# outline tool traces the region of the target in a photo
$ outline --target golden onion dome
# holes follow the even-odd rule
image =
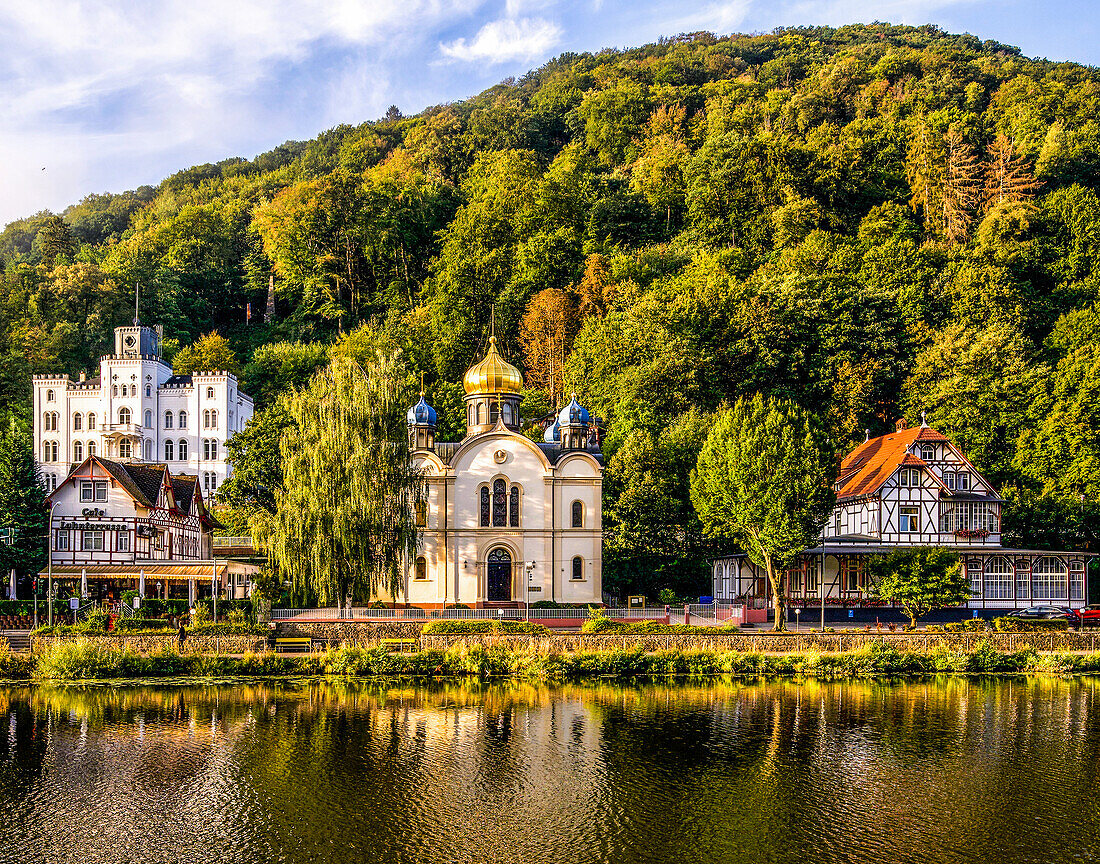
[[[522,375],[518,369],[505,361],[497,351],[495,336],[490,336],[488,351],[484,359],[469,368],[464,375],[463,385],[466,394],[520,394],[523,386]]]

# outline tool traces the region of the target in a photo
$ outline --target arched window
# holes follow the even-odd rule
[[[165,461],[174,461],[175,446],[173,441],[169,439],[164,442],[164,457]]]
[[[166,411],[164,417],[164,429],[173,429],[173,411]]]
[[[43,416],[43,427],[44,431],[56,431],[56,424],[55,420],[56,414],[52,412],[46,412]]]
[[[584,563],[582,557],[576,555],[572,560],[572,566],[571,579],[574,581],[580,581],[584,579],[583,567]]]
[[[83,416],[79,413],[74,413],[72,420],[72,427],[73,431],[81,431],[83,424]]]
[[[985,561],[984,572],[984,599],[1012,599],[1013,568],[1008,559],[1002,556],[995,556]]]
[[[188,447],[186,439],[180,439],[178,443],[178,457],[179,461],[186,461],[188,458]]]
[[[131,413],[128,407],[119,408],[118,419],[119,424],[126,425],[130,423],[131,419]]]
[[[148,438],[144,440],[143,451],[143,457],[145,461],[150,462],[152,461],[152,440]]]
[[[475,425],[481,425],[482,422],[481,417],[481,405],[477,404],[475,407]]]
[[[88,441],[87,446],[87,453],[88,457],[94,457],[96,454],[96,441]]]
[[[119,390],[118,385],[112,385],[112,395],[116,397],[119,395]]]
[[[486,527],[490,526],[491,498],[489,489],[486,485],[480,488],[480,527]]]
[[[152,420],[152,411],[147,409],[144,413],[144,424],[146,428],[152,428],[153,425]]]
[[[55,391],[51,389],[46,391],[46,401],[51,402],[55,401]]]
[[[151,385],[146,383],[145,388],[145,396],[147,397],[151,397]]]
[[[520,514],[520,498],[518,486],[512,486],[510,491],[509,502],[509,523],[511,527],[518,527]]]
[[[415,564],[415,580],[422,581],[427,579],[427,568],[426,559],[423,557],[417,557]]]
[[[119,457],[125,459],[131,458],[132,454],[132,442],[128,440],[122,440],[119,444]]]
[[[1036,560],[1032,569],[1032,600],[1045,600],[1066,599],[1068,595],[1068,576],[1065,562],[1053,556],[1045,556]]]
[[[187,412],[184,410],[179,411],[178,419],[179,421],[178,428],[183,429],[187,428],[188,416]]]
[[[506,527],[507,505],[507,485],[503,479],[498,479],[494,481],[493,488],[492,522],[494,527]]]
[[[573,501],[571,507],[571,527],[576,528],[583,528],[583,504],[579,501]]]
[[[59,461],[59,444],[55,441],[48,441],[43,443],[43,462],[55,462]]]
[[[96,415],[93,411],[88,414],[88,430],[96,430]]]
[[[421,501],[416,504],[415,511],[415,523],[417,527],[426,527],[427,523],[427,515],[428,507],[426,501]]]
[[[77,440],[73,445],[73,461],[78,463],[83,461],[84,455],[84,450],[83,443]]]
[[[215,399],[215,387],[208,387],[206,393],[207,399]]]
[[[203,459],[210,461],[216,461],[218,458],[218,441],[215,439],[204,439],[203,444]]]

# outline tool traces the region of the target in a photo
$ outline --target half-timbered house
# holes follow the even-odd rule
[[[223,584],[237,564],[213,560],[212,535],[217,523],[207,510],[197,476],[172,474],[166,465],[119,462],[100,457],[88,457],[78,464],[49,496],[50,518],[49,531],[50,561],[41,575],[55,581],[80,580],[80,592],[95,599],[117,598],[124,590],[136,590],[143,595],[194,599],[211,594],[213,584]]]
[[[835,484],[837,503],[823,530],[820,544],[801,555],[798,565],[786,574],[787,594],[795,604],[815,605],[823,597],[833,605],[858,605],[876,599],[869,564],[871,558],[907,546],[948,547],[958,552],[970,582],[973,608],[1007,609],[1039,603],[1078,607],[1087,604],[1087,569],[1090,553],[1004,548],[1001,542],[1002,498],[952,441],[922,421],[921,425],[907,429],[902,420],[893,433],[868,439],[842,460]],[[714,560],[712,571],[714,597],[763,604],[770,595],[764,572],[742,554]]]

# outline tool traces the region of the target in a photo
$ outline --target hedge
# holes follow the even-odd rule
[[[1038,654],[1033,648],[1010,653],[1000,652],[984,641],[971,652],[957,652],[945,647],[928,652],[903,652],[888,646],[872,645],[854,652],[831,654],[813,652],[773,655],[707,650],[667,650],[648,653],[635,649],[588,652],[558,652],[521,648],[454,645],[445,651],[431,650],[410,654],[391,653],[384,648],[347,647],[309,655],[247,654],[242,658],[219,655],[181,654],[168,647],[145,656],[127,647],[114,647],[105,639],[86,639],[52,645],[35,658],[19,655],[0,656],[0,675],[59,680],[176,676],[249,675],[316,675],[429,677],[448,676],[505,677],[552,680],[604,677],[628,678],[672,675],[811,676],[822,680],[896,675],[1069,673],[1090,674],[1100,672],[1100,654]]]
[[[523,621],[507,620],[439,620],[430,622],[421,630],[424,635],[504,634],[531,635],[545,635],[550,632],[545,625]]]
[[[145,619],[133,618],[127,619],[117,618],[114,623],[114,631],[119,632],[154,630],[162,630],[168,628],[171,622],[166,619]]]

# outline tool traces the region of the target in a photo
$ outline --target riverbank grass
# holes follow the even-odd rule
[[[35,656],[0,654],[0,674],[7,678],[32,678],[51,681],[127,678],[330,675],[352,677],[392,676],[417,678],[444,677],[510,678],[561,680],[601,677],[622,679],[635,677],[721,675],[749,677],[812,677],[821,679],[942,674],[1088,674],[1100,672],[1100,654],[1041,654],[1029,647],[1015,652],[1002,652],[983,642],[970,652],[941,647],[928,651],[900,651],[888,645],[872,644],[851,652],[825,653],[814,651],[774,654],[698,649],[673,649],[645,652],[641,648],[575,652],[546,650],[535,644],[526,647],[490,646],[459,641],[445,650],[427,650],[406,654],[391,653],[383,648],[344,647],[305,655],[281,655],[268,652],[238,656],[186,653],[167,647],[147,654],[103,644],[101,640],[85,639],[53,644]]]

